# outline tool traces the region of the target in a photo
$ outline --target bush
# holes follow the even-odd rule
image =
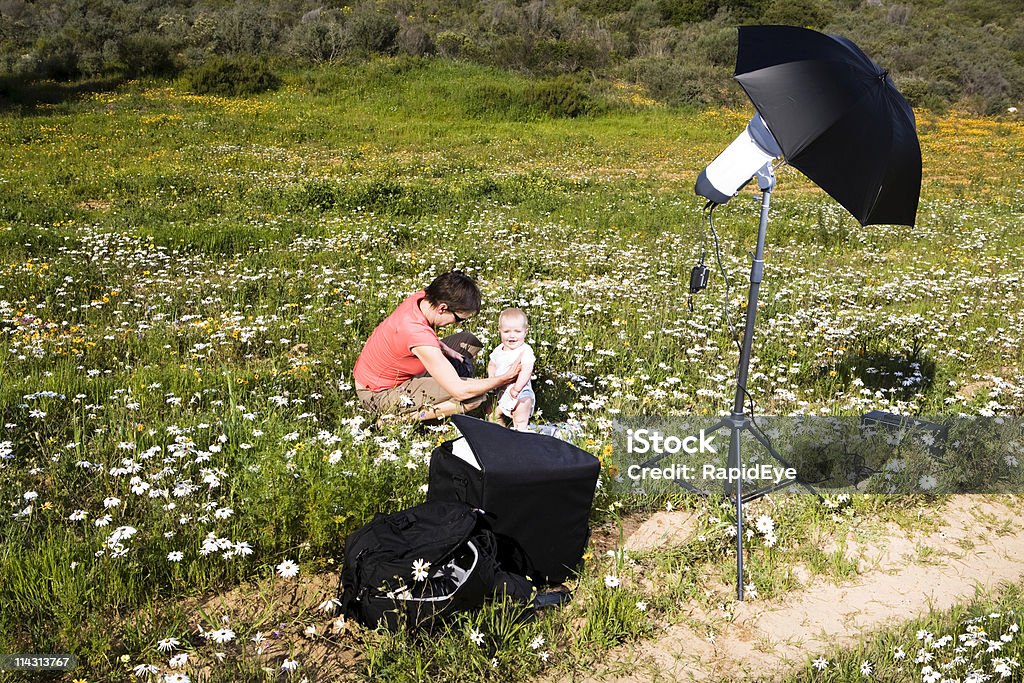
[[[31,75],[61,81],[72,80],[82,75],[78,65],[79,55],[76,46],[69,40],[59,38],[51,41],[41,40],[37,43],[36,60],[32,66],[34,71]]]
[[[639,58],[631,61],[623,71],[626,78],[644,87],[652,98],[670,105],[685,106],[733,105],[738,103],[727,68],[701,63],[685,63],[676,59],[662,57],[658,58]]]
[[[768,4],[768,0],[723,0],[721,8],[727,11],[733,21],[745,24],[750,23],[758,23]]]
[[[339,59],[345,50],[347,38],[340,11],[320,12],[309,19],[304,19],[291,30],[285,49],[291,55],[317,63]]]
[[[255,94],[275,89],[280,86],[280,78],[269,69],[264,61],[253,58],[224,58],[214,57],[189,74],[190,89],[199,94],[211,94],[223,96],[238,96]]]
[[[780,24],[820,29],[830,22],[832,17],[831,2],[828,7],[817,0],[773,0],[764,13],[762,19],[765,24]]]
[[[463,96],[465,111],[471,116],[483,117],[492,116],[515,121],[521,121],[528,120],[532,115],[531,107],[522,88],[514,88],[506,83],[500,82],[488,83],[466,89]]]
[[[213,23],[211,30],[212,46],[218,54],[264,54],[275,49],[280,45],[284,28],[283,17],[266,3],[246,2],[237,2],[229,9],[212,13]]]
[[[289,54],[318,63],[324,61],[333,61],[341,56],[345,49],[348,37],[339,10],[328,12],[317,12],[309,18],[304,18],[292,29],[285,47]]]
[[[347,23],[348,38],[351,45],[365,52],[391,53],[395,47],[395,41],[400,29],[399,23],[394,16],[382,13],[372,9],[366,8],[353,12]]]
[[[523,70],[542,75],[563,74],[592,69],[602,69],[610,59],[610,45],[600,45],[594,40],[584,37],[572,39],[538,38],[532,35],[504,35],[493,39],[488,46],[489,60],[493,65],[504,69]]]
[[[572,118],[600,113],[606,106],[602,99],[595,96],[589,86],[578,78],[567,76],[531,82],[520,86],[500,82],[486,83],[467,89],[464,94],[464,107],[470,116],[495,116],[511,120],[520,121],[546,116],[557,118]]]
[[[718,0],[658,0],[658,6],[663,20],[674,25],[680,25],[708,20],[714,16],[718,9]]]
[[[176,70],[171,42],[153,33],[139,33],[125,37],[121,47],[121,61],[126,65],[127,75],[132,77],[153,75],[157,76],[173,74]]]
[[[462,33],[451,31],[442,31],[437,34],[435,41],[437,51],[440,56],[451,58],[455,58],[462,57],[472,59],[482,54],[481,48],[470,38],[466,35]]]
[[[948,101],[935,89],[934,84],[923,78],[915,76],[907,76],[894,79],[898,89],[911,106],[936,111],[943,111],[948,105]]]
[[[591,94],[588,88],[577,79],[569,77],[559,77],[554,79],[545,80],[531,86],[527,93],[527,101],[532,107],[540,112],[552,117],[563,118],[573,118],[596,113],[602,108],[597,100]]]
[[[418,25],[409,25],[400,30],[397,36],[397,47],[403,53],[414,56],[421,56],[432,54],[435,50],[433,41],[429,33],[422,27]]]

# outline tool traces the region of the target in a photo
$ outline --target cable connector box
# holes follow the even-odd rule
[[[691,294],[699,292],[706,288],[709,280],[709,268],[702,264],[693,267],[691,272],[689,290]]]

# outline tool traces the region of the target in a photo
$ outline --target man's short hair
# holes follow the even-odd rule
[[[444,303],[452,310],[475,314],[480,311],[481,301],[481,293],[475,281],[461,271],[453,270],[436,277],[425,290],[427,301],[434,306]]]

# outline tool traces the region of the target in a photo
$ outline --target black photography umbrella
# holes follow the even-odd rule
[[[770,129],[787,162],[804,173],[858,219],[862,225],[885,223],[914,225],[921,182],[921,157],[913,112],[886,72],[848,39],[793,26],[740,26],[736,78]]]

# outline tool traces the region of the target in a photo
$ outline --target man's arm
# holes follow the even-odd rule
[[[514,383],[510,389],[510,394],[513,398],[517,398],[519,393],[531,379],[534,367],[534,360],[532,357],[520,360],[521,368]]]
[[[480,396],[491,390],[515,380],[521,369],[521,364],[517,362],[509,371],[500,376],[484,378],[461,378],[439,348],[434,346],[418,346],[411,349],[412,353],[422,362],[426,370],[441,386],[454,399],[461,402]]]

